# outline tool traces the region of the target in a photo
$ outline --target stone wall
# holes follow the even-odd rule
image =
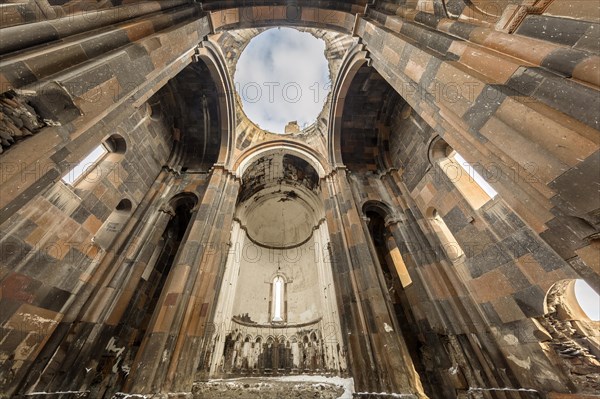
[[[599,56],[593,52],[566,48],[558,44],[505,33],[438,16],[434,18],[422,11],[414,13],[404,8],[384,3],[378,10],[371,10],[376,22],[365,21],[361,28],[365,42],[372,53],[373,65],[427,123],[454,148],[466,157],[467,161],[501,168],[503,178],[497,182],[497,190],[507,203],[535,231],[594,286],[598,287],[597,262],[591,254],[597,251],[597,240],[585,232],[585,224],[595,230],[597,201],[578,203],[573,185],[576,179],[594,180],[593,171],[598,155],[596,104],[597,99],[596,76],[584,65],[597,62]],[[575,233],[569,233],[565,227],[573,218],[584,219]],[[568,72],[560,54],[572,60]],[[535,46],[538,52],[525,54],[521,49]],[[574,236],[566,245],[557,237]],[[536,165],[535,177],[529,176],[531,165]],[[385,25],[390,31],[377,30],[378,23]],[[538,136],[539,131],[548,132],[542,137]],[[495,56],[494,51],[502,52],[502,56]],[[404,41],[405,36],[414,41]]]
[[[106,11],[97,13],[91,3],[67,4],[57,15],[26,8],[43,2],[13,3],[2,6],[2,18],[13,21],[2,27],[3,66],[0,72],[4,102],[2,125],[11,129],[2,143],[2,257],[1,261],[2,311],[2,394],[10,396],[30,390],[47,391],[69,390],[109,395],[120,387],[128,374],[147,323],[135,310],[150,306],[157,282],[150,268],[145,272],[149,247],[141,249],[139,240],[151,240],[147,223],[156,222],[164,202],[157,201],[157,192],[167,195],[172,183],[162,170],[169,160],[174,140],[172,112],[169,104],[151,96],[192,60],[193,49],[198,43],[198,22],[190,20],[197,10],[175,1],[131,4],[115,8],[105,2]],[[107,139],[112,150],[81,180],[70,186],[60,179],[85,156]],[[29,46],[28,50],[15,53],[15,49]],[[13,18],[15,9],[23,19]],[[150,317],[153,309],[145,308]]]
[[[236,294],[236,303],[233,309],[233,315],[239,317],[246,314],[250,321],[261,324],[268,324],[271,311],[269,305],[272,299],[271,279],[279,272],[286,276],[287,281],[286,288],[286,303],[287,322],[294,324],[312,322],[319,319],[321,306],[317,287],[319,286],[318,273],[315,263],[314,241],[312,240],[305,244],[289,250],[281,250],[258,246],[251,243],[245,243],[240,267],[240,280],[244,283],[239,285]]]
[[[88,174],[72,186],[59,179],[22,207],[2,224],[2,328],[3,332],[2,363],[2,384],[10,389],[17,384],[54,334],[68,327],[84,302],[98,283],[93,277],[97,274],[102,260],[118,249],[112,245],[102,248],[94,241],[110,227],[104,223],[116,210],[118,204],[124,199],[131,201],[131,207],[117,234],[130,230],[135,223],[145,217],[143,209],[148,205],[145,198],[167,159],[172,145],[171,126],[150,117],[149,107],[145,106],[111,131],[105,131],[106,136],[117,132],[126,142],[124,153],[108,153],[98,164],[90,166]],[[70,147],[84,155],[89,149]],[[67,145],[61,153],[69,154]],[[37,173],[33,170],[25,173]]]
[[[539,339],[557,329],[544,320],[546,294],[557,281],[578,278],[577,270],[567,261],[572,255],[561,257],[559,248],[544,240],[547,235],[540,235],[506,202],[502,193],[477,210],[458,189],[457,181],[446,174],[435,149],[438,132],[408,105],[399,102],[392,118],[390,131],[383,125],[376,134],[370,136],[373,143],[382,142],[389,136],[389,159],[382,158],[375,151],[370,159],[382,165],[370,172],[360,168],[362,163],[349,174],[354,200],[359,207],[370,202],[382,204],[389,227],[388,235],[393,238],[408,269],[412,284],[403,289],[405,298],[401,306],[410,309],[408,320],[413,326],[404,333],[419,336],[417,344],[422,360],[428,366],[421,378],[430,397],[454,397],[453,389],[436,390],[439,383],[453,385],[457,393],[468,387],[498,385],[537,386],[559,390],[566,385],[577,391],[593,393],[595,389],[593,381],[598,372],[597,365],[586,370],[587,380],[581,379],[569,371],[573,367],[567,364],[555,369],[556,355],[546,352],[548,344]],[[529,162],[519,173],[507,176],[502,168],[489,160],[487,164],[474,164],[494,186],[510,183],[515,187],[525,187],[538,181],[541,163]],[[465,254],[452,262],[431,216],[431,209],[437,210]],[[486,361],[475,360],[478,345],[485,345]],[[507,374],[497,374],[499,362],[506,364]],[[579,362],[587,363],[585,350],[579,351]],[[522,359],[539,359],[535,365]],[[550,345],[557,345],[562,340],[555,338]],[[530,151],[534,159],[542,154]],[[507,193],[508,201],[515,201],[514,197]],[[344,159],[357,159],[347,154]],[[596,344],[587,346],[593,351]]]
[[[326,172],[320,178],[324,220],[318,233],[331,260],[330,270],[337,303],[335,308],[350,373],[363,397],[378,392],[452,399],[472,396],[541,397],[556,398],[598,393],[598,344],[590,335],[596,325],[560,316],[555,295],[544,296],[556,282],[582,277],[599,290],[599,205],[597,193],[599,144],[598,5],[594,1],[542,0],[413,0],[388,2],[344,1],[255,2],[249,4],[215,1],[97,2],[15,1],[1,5],[1,153],[0,380],[2,395],[9,397],[34,392],[72,392],[64,396],[111,397],[117,390],[150,395],[168,392],[191,392],[194,379],[208,377],[218,299],[226,274],[240,180],[233,169],[241,150],[273,138],[243,123],[235,124],[236,101],[207,104],[212,122],[174,126],[176,100],[152,97],[199,56],[207,67],[190,66],[203,84],[184,94],[186,78],[170,93],[202,107],[197,90],[225,87],[227,60],[215,51],[210,62],[207,47],[197,47],[208,35],[238,28],[258,29],[280,25],[333,30],[355,36],[362,44],[352,49],[361,64],[340,65],[339,93],[352,93],[352,98],[332,98],[328,136],[309,141]],[[491,177],[499,196],[476,210],[442,169],[435,144],[442,140]],[[110,152],[94,169],[104,177],[66,185],[60,178],[97,146],[111,136],[125,141],[127,150]],[[187,172],[185,147],[203,148],[208,130],[224,132],[205,160],[191,159]],[[366,213],[383,218],[385,241],[374,239]],[[451,257],[439,227],[440,219],[463,252]],[[231,335],[228,356],[248,346]],[[189,216],[187,227],[175,228],[182,205]],[[406,272],[404,281],[383,272],[383,266]],[[162,249],[178,247],[174,254]]]
[[[53,121],[45,121],[40,117],[35,109],[24,99],[13,92],[4,92],[0,99],[1,104],[0,123],[0,155],[7,148],[19,141],[36,133],[42,128]]]

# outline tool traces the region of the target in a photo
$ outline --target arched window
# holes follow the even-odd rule
[[[487,200],[492,199],[498,194],[496,191],[478,171],[476,167],[467,162],[457,151],[452,151],[454,152],[450,154],[449,158],[458,164],[462,168],[469,178],[469,182],[477,184],[485,193],[487,196]],[[483,173],[487,175],[487,171]]]
[[[581,279],[573,280],[561,280],[554,284],[547,293],[545,307],[546,313],[553,315],[557,318],[563,320],[589,321],[600,322],[600,296],[588,283]]]
[[[598,339],[598,327],[600,323],[600,295],[583,280],[566,279],[556,282],[549,290],[545,299],[544,310],[545,314],[543,318],[538,318],[545,330],[541,332],[540,338],[549,343],[564,361],[575,364],[583,370],[593,370],[598,368],[595,355],[600,351],[600,343]]]
[[[127,143],[125,139],[121,135],[117,134],[113,134],[104,141],[103,145],[107,148],[110,153],[119,154],[125,154],[127,147]]]
[[[285,281],[282,276],[278,275],[273,279],[272,286],[272,302],[271,321],[276,323],[285,321]]]

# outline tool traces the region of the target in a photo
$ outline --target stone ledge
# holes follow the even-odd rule
[[[230,380],[217,380],[195,383],[192,391],[194,399],[228,399],[232,398],[257,399],[311,399],[315,398],[328,399],[336,399],[342,397],[345,391],[344,385],[352,380],[318,378],[310,376],[298,376],[296,381],[293,377],[275,378],[246,378]]]

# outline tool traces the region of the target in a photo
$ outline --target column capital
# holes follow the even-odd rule
[[[384,220],[386,229],[387,228],[389,228],[392,226],[398,225],[404,221],[403,219],[397,216],[387,216]]]

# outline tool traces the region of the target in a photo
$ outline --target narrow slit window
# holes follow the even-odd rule
[[[471,206],[476,210],[480,208],[492,199],[498,195],[498,194],[483,176],[478,172],[474,166],[470,164],[457,152],[450,147],[446,145],[445,155],[438,159],[439,166]]]
[[[77,164],[64,176],[63,175],[62,181],[67,184],[72,185],[76,183],[89,173],[90,169],[108,152],[105,146],[102,144],[97,147],[89,154],[82,160]]]
[[[471,165],[457,152],[454,153],[454,158],[459,165],[465,170],[475,183],[479,185],[489,197],[491,200],[498,195],[498,194],[490,184],[477,172],[475,168]]]
[[[283,316],[284,304],[284,290],[285,282],[281,276],[277,276],[273,281],[273,301],[272,322],[283,322],[284,320]]]

